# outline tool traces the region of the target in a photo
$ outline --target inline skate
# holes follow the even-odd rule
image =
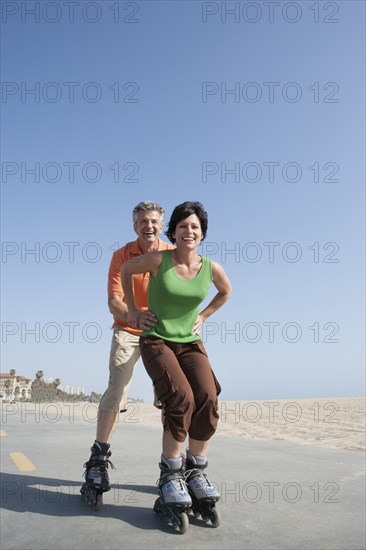
[[[156,513],[161,514],[164,520],[172,524],[182,535],[187,531],[189,524],[187,512],[191,506],[192,502],[187,490],[186,484],[184,480],[184,459],[182,455],[180,458],[166,458],[162,456],[159,465],[161,472],[158,482],[159,490],[159,496],[154,505],[153,509]]]
[[[220,500],[220,494],[210,482],[204,472],[208,464],[207,457],[193,456],[187,449],[187,454],[185,478],[188,487],[188,491],[192,501],[191,511],[197,519],[200,515],[204,522],[211,521],[212,527],[219,527],[221,519],[219,511],[216,507],[216,502]]]
[[[101,509],[103,501],[103,493],[109,491],[111,487],[109,481],[108,470],[109,464],[113,469],[114,467],[109,458],[111,456],[110,445],[101,443],[95,441],[91,449],[91,455],[89,460],[84,465],[85,470],[84,474],[85,480],[80,490],[83,499],[93,506],[97,512]]]

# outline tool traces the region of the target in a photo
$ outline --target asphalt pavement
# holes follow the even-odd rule
[[[158,461],[160,456],[161,431],[157,428],[148,428],[138,424],[119,424],[112,438],[112,461],[117,469],[110,471],[112,490],[105,494],[102,510],[97,512],[82,499],[79,492],[82,481],[83,464],[89,457],[89,449],[95,437],[95,422],[66,415],[44,415],[41,408],[32,415],[3,405],[1,433],[1,535],[0,546],[2,550],[117,549],[267,549],[362,550],[366,549],[365,532],[365,456],[363,452],[327,449],[314,446],[289,444],[281,441],[257,441],[218,436],[214,437],[211,444],[208,473],[210,480],[218,486],[222,497],[219,505],[222,521],[218,529],[191,515],[188,532],[182,535],[153,512],[152,508],[157,495],[156,481],[159,475]]]

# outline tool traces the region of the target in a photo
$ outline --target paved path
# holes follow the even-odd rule
[[[59,418],[57,422],[50,422],[51,413],[22,417],[20,411],[11,415],[3,414],[0,440],[2,473],[1,550],[116,549],[275,549],[332,549],[362,550],[366,549],[365,532],[365,462],[363,453],[287,444],[282,442],[248,441],[239,438],[215,437],[211,445],[209,478],[219,486],[222,497],[220,505],[222,525],[216,529],[191,516],[189,531],[181,536],[152,512],[152,507],[157,493],[156,484],[161,435],[160,429],[128,424],[119,425],[113,437],[113,461],[117,469],[111,472],[112,490],[104,496],[104,507],[97,514],[80,498],[79,491],[84,462],[89,457],[89,448],[94,438],[95,423],[81,419]]]

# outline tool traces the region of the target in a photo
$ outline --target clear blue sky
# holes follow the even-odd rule
[[[364,394],[364,155],[365,145],[364,18],[365,4],[361,1],[269,3],[176,1],[113,2],[108,0],[65,7],[64,2],[2,2],[2,106],[2,373],[15,368],[18,374],[33,377],[37,369],[68,384],[103,393],[107,383],[112,319],[107,307],[107,275],[112,250],[135,238],[131,221],[132,207],[143,199],[160,201],[169,216],[174,206],[186,200],[201,200],[209,213],[209,231],[201,252],[222,263],[234,286],[231,301],[206,323],[204,338],[213,368],[223,387],[223,399],[269,399]],[[140,361],[129,395],[151,402],[151,383]]]

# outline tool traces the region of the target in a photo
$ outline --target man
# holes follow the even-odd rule
[[[155,325],[157,320],[154,314],[147,310],[149,273],[134,276],[134,292],[137,306],[140,312],[133,326],[127,323],[128,312],[121,284],[120,273],[121,267],[126,261],[149,252],[172,249],[174,246],[159,239],[163,229],[164,217],[164,210],[158,203],[146,201],[138,204],[133,210],[133,226],[138,238],[134,241],[128,243],[113,254],[108,275],[108,302],[109,308],[114,317],[113,333],[109,367],[110,373],[108,387],[101,399],[98,412],[96,439],[91,449],[91,457],[85,464],[85,485],[100,492],[110,491],[108,471],[109,458],[111,454],[109,442],[119,414],[127,410],[127,403],[128,391],[136,362],[140,359],[139,338],[143,329],[147,330]]]

